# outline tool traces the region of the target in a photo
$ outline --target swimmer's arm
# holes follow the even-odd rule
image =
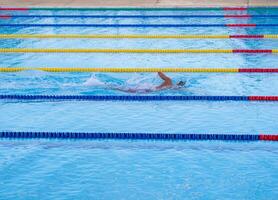
[[[162,72],[158,72],[159,77],[165,81],[171,81],[171,79],[163,73]]]
[[[162,72],[158,72],[159,77],[163,80],[165,81],[160,85],[155,88],[158,90],[164,89],[172,87],[173,83],[172,85],[172,81],[171,78],[170,78],[163,73]]]

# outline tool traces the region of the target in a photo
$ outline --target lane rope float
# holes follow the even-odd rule
[[[12,17],[9,15],[0,15],[0,19],[10,19]]]
[[[143,39],[278,39],[278,35],[276,34],[260,35],[112,35],[114,34],[108,35],[103,35],[97,34],[93,35],[73,34],[56,34],[58,35],[50,34],[0,34],[0,38],[2,39],[6,39],[27,38],[37,38],[41,39],[62,38],[68,38],[72,39],[76,38],[77,39],[81,38],[90,39],[99,39],[97,38],[104,39],[138,39],[142,38]]]
[[[29,48],[0,48],[0,53],[207,53],[247,53],[251,54],[266,53],[278,53],[278,49],[66,49],[43,49],[39,48],[37,49]]]
[[[5,100],[35,100],[58,101],[278,101],[278,96],[147,96],[139,95],[133,96],[119,95],[113,96],[115,95],[96,95],[98,96],[92,95],[15,95],[13,94],[9,95],[1,94],[0,99]]]
[[[104,72],[122,73],[143,72],[171,72],[175,73],[179,72],[190,73],[278,73],[278,68],[88,68],[74,67],[70,68],[54,67],[41,67],[37,68],[19,67],[11,67],[13,68],[5,67],[0,67],[0,72],[17,72],[33,70],[49,72]]]
[[[194,134],[172,133],[100,133],[78,132],[27,132],[5,131],[0,131],[0,138],[41,138],[72,139],[116,139],[151,140],[209,140],[213,140],[236,141],[278,141],[278,135],[262,134],[257,135],[253,134]]]
[[[139,28],[137,27],[148,28],[174,28],[193,27],[231,27],[229,28],[236,27],[246,27],[244,28],[251,27],[277,27],[278,25],[278,24],[0,24],[0,27],[87,27],[114,28],[130,28],[134,27]]]
[[[199,11],[197,10],[204,11],[238,11],[257,10],[263,10],[267,9],[274,10],[278,9],[278,7],[162,7],[164,8],[158,7],[98,7],[93,8],[75,7],[43,7],[45,8],[39,7],[30,7],[26,8],[12,7],[1,7],[0,10],[13,11],[39,11],[52,10],[77,11],[108,11],[106,10],[116,11],[120,10],[125,11],[135,10],[154,11]]]
[[[225,15],[0,15],[0,18],[277,18],[278,16],[278,15],[274,15],[272,14],[268,15],[264,15],[260,14],[261,15],[244,14],[240,14],[236,15],[227,14]]]

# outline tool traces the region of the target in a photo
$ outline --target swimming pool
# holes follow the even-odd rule
[[[277,185],[278,151],[277,144],[273,142],[178,141],[88,140],[1,139],[0,146],[0,190],[1,198],[10,199],[21,197],[28,199],[40,198],[71,199],[204,199],[277,199]],[[1,131],[101,132],[106,133],[114,132],[169,133],[277,134],[278,106],[276,102],[198,101],[169,101],[137,102],[115,101],[52,101],[0,100]],[[276,68],[278,59],[276,54],[170,54],[61,53],[0,53],[1,67],[97,67],[148,68],[152,67],[209,68]],[[139,85],[146,87],[161,83],[155,73],[55,73],[32,70],[12,73],[1,73],[0,94],[43,95],[133,95],[104,87],[101,83],[131,87]],[[148,49],[277,49],[278,39],[56,39],[6,39],[0,38],[0,48],[55,48]],[[233,96],[278,95],[277,89],[278,81],[276,73],[167,73],[175,82],[182,80],[186,81],[186,88],[179,90],[167,90],[142,95],[169,96],[212,96]],[[131,34],[158,35],[167,34],[178,35],[182,34],[199,35],[251,35],[278,34],[278,26],[254,27],[117,27],[9,27],[2,26],[0,34]],[[126,24],[278,24],[278,17],[244,17],[240,18],[214,17],[198,18],[194,17],[168,18],[155,17],[143,18],[48,18],[32,17],[0,19],[1,24]],[[12,11],[0,11],[2,15],[179,15],[222,15],[226,14],[275,15],[278,11],[274,9],[254,9],[246,11],[141,11],[68,11],[30,10],[26,12]]]

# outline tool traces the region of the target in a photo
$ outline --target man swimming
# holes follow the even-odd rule
[[[104,83],[96,85],[103,85],[110,89],[116,90],[129,93],[147,93],[164,90],[169,89],[180,89],[184,86],[186,82],[182,81],[180,81],[176,84],[173,84],[173,83],[172,79],[167,76],[163,73],[162,72],[158,72],[158,76],[163,80],[163,83],[157,86],[152,86],[148,85],[144,87],[141,85],[137,87],[129,88],[123,88],[125,87],[109,84]],[[84,85],[90,85],[88,84],[84,83],[86,84]]]
[[[178,89],[184,86],[186,82],[180,81],[175,85],[173,83],[172,79],[167,76],[163,73],[162,72],[158,72],[158,76],[163,80],[163,83],[158,86],[151,87],[147,88],[114,88],[114,89],[125,92],[132,93],[147,93],[152,92],[169,89]]]

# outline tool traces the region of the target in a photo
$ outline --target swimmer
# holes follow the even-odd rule
[[[120,86],[110,85],[104,83],[101,85],[104,85],[110,89],[116,90],[129,93],[147,93],[164,90],[169,89],[181,89],[187,83],[183,81],[179,81],[177,84],[173,84],[173,81],[167,76],[163,73],[162,72],[158,72],[158,76],[163,80],[163,83],[157,86],[150,86],[144,87],[140,86],[133,88],[124,88]]]
[[[171,79],[163,73],[162,72],[158,72],[158,76],[163,80],[163,83],[158,86],[147,88],[128,88],[112,88],[114,89],[125,92],[132,93],[147,93],[152,92],[169,89],[178,89],[182,88],[185,84],[185,82],[183,81],[179,81],[175,86],[173,83]]]

